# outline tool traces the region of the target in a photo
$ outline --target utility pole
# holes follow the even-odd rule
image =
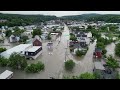
[[[67,41],[67,47],[64,49],[66,49],[65,54],[65,62],[66,60],[67,53],[68,43],[68,39]]]

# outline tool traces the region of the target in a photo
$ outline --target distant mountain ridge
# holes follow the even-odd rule
[[[92,14],[87,14],[77,15],[65,16],[61,17],[62,19],[67,20],[81,20],[94,21],[103,21],[111,23],[120,23],[120,15],[118,14],[102,14],[90,13]]]

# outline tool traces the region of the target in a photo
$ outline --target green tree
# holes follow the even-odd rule
[[[9,36],[12,35],[12,31],[11,30],[7,30],[5,33],[7,37],[11,37]]]
[[[8,59],[5,58],[0,56],[0,66],[4,67],[8,65]]]
[[[80,79],[95,79],[95,76],[92,74],[87,72],[85,73],[84,73],[80,75]]]
[[[74,36],[76,35],[70,34],[70,40],[75,41],[78,39]]]
[[[87,51],[77,50],[76,52],[76,56],[81,57],[81,56],[86,54]]]
[[[87,72],[85,73],[84,73],[78,76],[63,76],[63,79],[96,79],[94,74],[92,74]]]
[[[41,29],[34,29],[32,35],[33,33],[33,38],[35,35],[39,35],[39,37],[42,33]]]
[[[56,31],[56,28],[53,28],[53,31]]]
[[[10,55],[9,60],[9,66],[15,69],[19,69],[24,70],[25,69],[27,65],[27,61],[26,61],[25,57],[21,56],[20,54],[14,53]]]
[[[105,49],[104,50],[103,48],[102,53],[104,56],[107,52],[107,50]]]
[[[7,50],[6,48],[0,48],[0,53],[1,53]]]
[[[114,69],[119,67],[119,64],[117,60],[115,59],[110,55],[107,59],[107,60],[106,64],[111,68],[114,70],[116,70]]]
[[[120,58],[120,43],[118,43],[117,45],[116,43],[115,50],[115,55],[119,56]]]
[[[36,73],[41,71],[44,70],[45,67],[43,63],[41,62],[39,62],[35,64],[31,64],[26,67],[25,70],[27,73]]]
[[[88,29],[93,29],[93,27],[89,25],[87,28]]]
[[[105,47],[104,43],[102,42],[97,42],[97,46],[96,44],[97,48],[99,48],[104,49]]]
[[[17,27],[14,28],[14,33],[12,33],[16,36],[21,36],[21,34],[26,30],[22,30]]]
[[[73,61],[74,60],[67,60],[65,63],[65,69],[68,70],[72,70],[74,68],[75,64]]]
[[[51,34],[49,33],[47,37],[48,41],[49,40],[53,39],[51,38]]]
[[[28,39],[28,36],[22,36],[20,40],[20,41],[25,43]]]

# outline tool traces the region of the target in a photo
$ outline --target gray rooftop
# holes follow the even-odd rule
[[[105,68],[102,64],[101,62],[94,62],[95,68],[95,69],[104,70],[105,70]]]

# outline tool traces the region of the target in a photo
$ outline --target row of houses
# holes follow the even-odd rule
[[[78,48],[80,50],[86,48],[90,43],[90,38],[92,37],[92,33],[91,32],[87,33],[80,31],[75,31],[71,34],[74,34],[77,39],[77,41],[72,41],[72,39],[69,43],[69,47],[73,48],[75,50],[73,52],[75,53]]]

